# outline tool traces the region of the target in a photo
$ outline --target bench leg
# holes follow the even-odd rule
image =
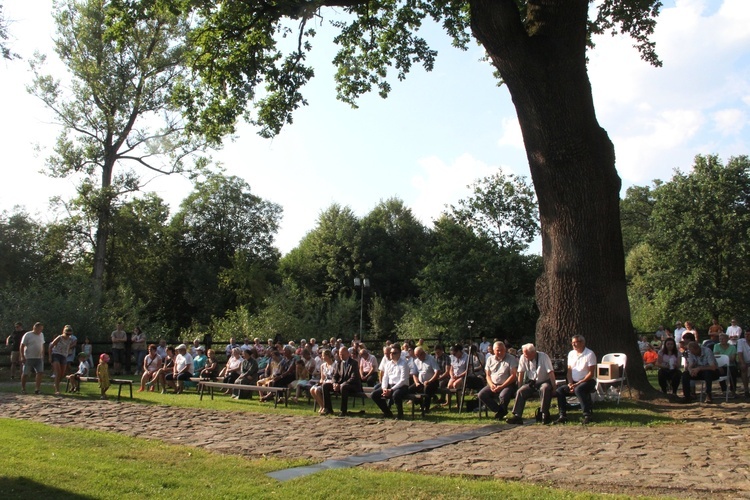
[[[118,384],[118,393],[117,400],[119,403],[121,396],[121,392],[123,384]]]

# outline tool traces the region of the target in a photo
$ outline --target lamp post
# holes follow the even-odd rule
[[[361,292],[360,318],[359,331],[359,338],[361,343],[363,340],[363,307],[364,289],[369,288],[370,284],[369,279],[362,277],[360,280],[360,277],[354,277],[354,286],[360,288]]]

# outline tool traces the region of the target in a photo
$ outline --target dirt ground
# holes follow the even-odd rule
[[[655,408],[678,419],[680,423],[653,427],[607,427],[599,425],[525,426],[500,425],[497,433],[470,441],[367,465],[379,469],[510,479],[584,491],[636,495],[666,495],[684,498],[750,498],[750,401],[741,399],[726,403],[680,406],[664,402],[655,403]],[[397,421],[366,417],[328,417],[238,413],[107,401],[82,400],[78,398],[26,395],[0,392],[0,417],[26,419],[57,426],[85,427],[202,448],[251,458],[275,456],[308,458],[319,461],[366,453],[466,430],[463,426],[416,421]]]

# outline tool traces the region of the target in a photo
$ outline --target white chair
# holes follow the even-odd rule
[[[627,377],[626,367],[627,363],[627,355],[623,353],[612,353],[604,355],[601,361],[603,363],[615,363],[620,366],[621,376],[614,379],[600,380],[597,376],[596,391],[600,397],[605,398],[606,394],[605,390],[606,386],[614,386],[615,384],[619,384],[619,390],[617,396],[617,403],[619,406],[620,399],[625,383],[627,383],[630,397],[632,397],[631,390]]]
[[[718,369],[724,368],[726,370],[726,374],[718,378],[715,382],[725,382],[727,385],[727,389],[725,397],[725,402],[728,402],[729,391],[731,373],[729,369],[729,359],[727,355],[720,354],[716,354],[715,357]],[[700,402],[704,402],[703,401],[705,393],[705,381],[701,380],[695,380],[696,384],[701,384],[701,391],[699,397]]]

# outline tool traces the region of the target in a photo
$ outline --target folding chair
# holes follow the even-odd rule
[[[619,389],[617,397],[617,404],[619,404],[624,385],[627,383],[630,397],[632,397],[631,390],[627,377],[626,367],[627,363],[627,355],[623,353],[612,353],[604,355],[602,359],[601,363],[615,363],[620,366],[621,376],[617,378],[602,380],[597,377],[596,391],[603,399],[606,393],[605,390],[605,386],[614,386],[615,384],[619,384]]]

